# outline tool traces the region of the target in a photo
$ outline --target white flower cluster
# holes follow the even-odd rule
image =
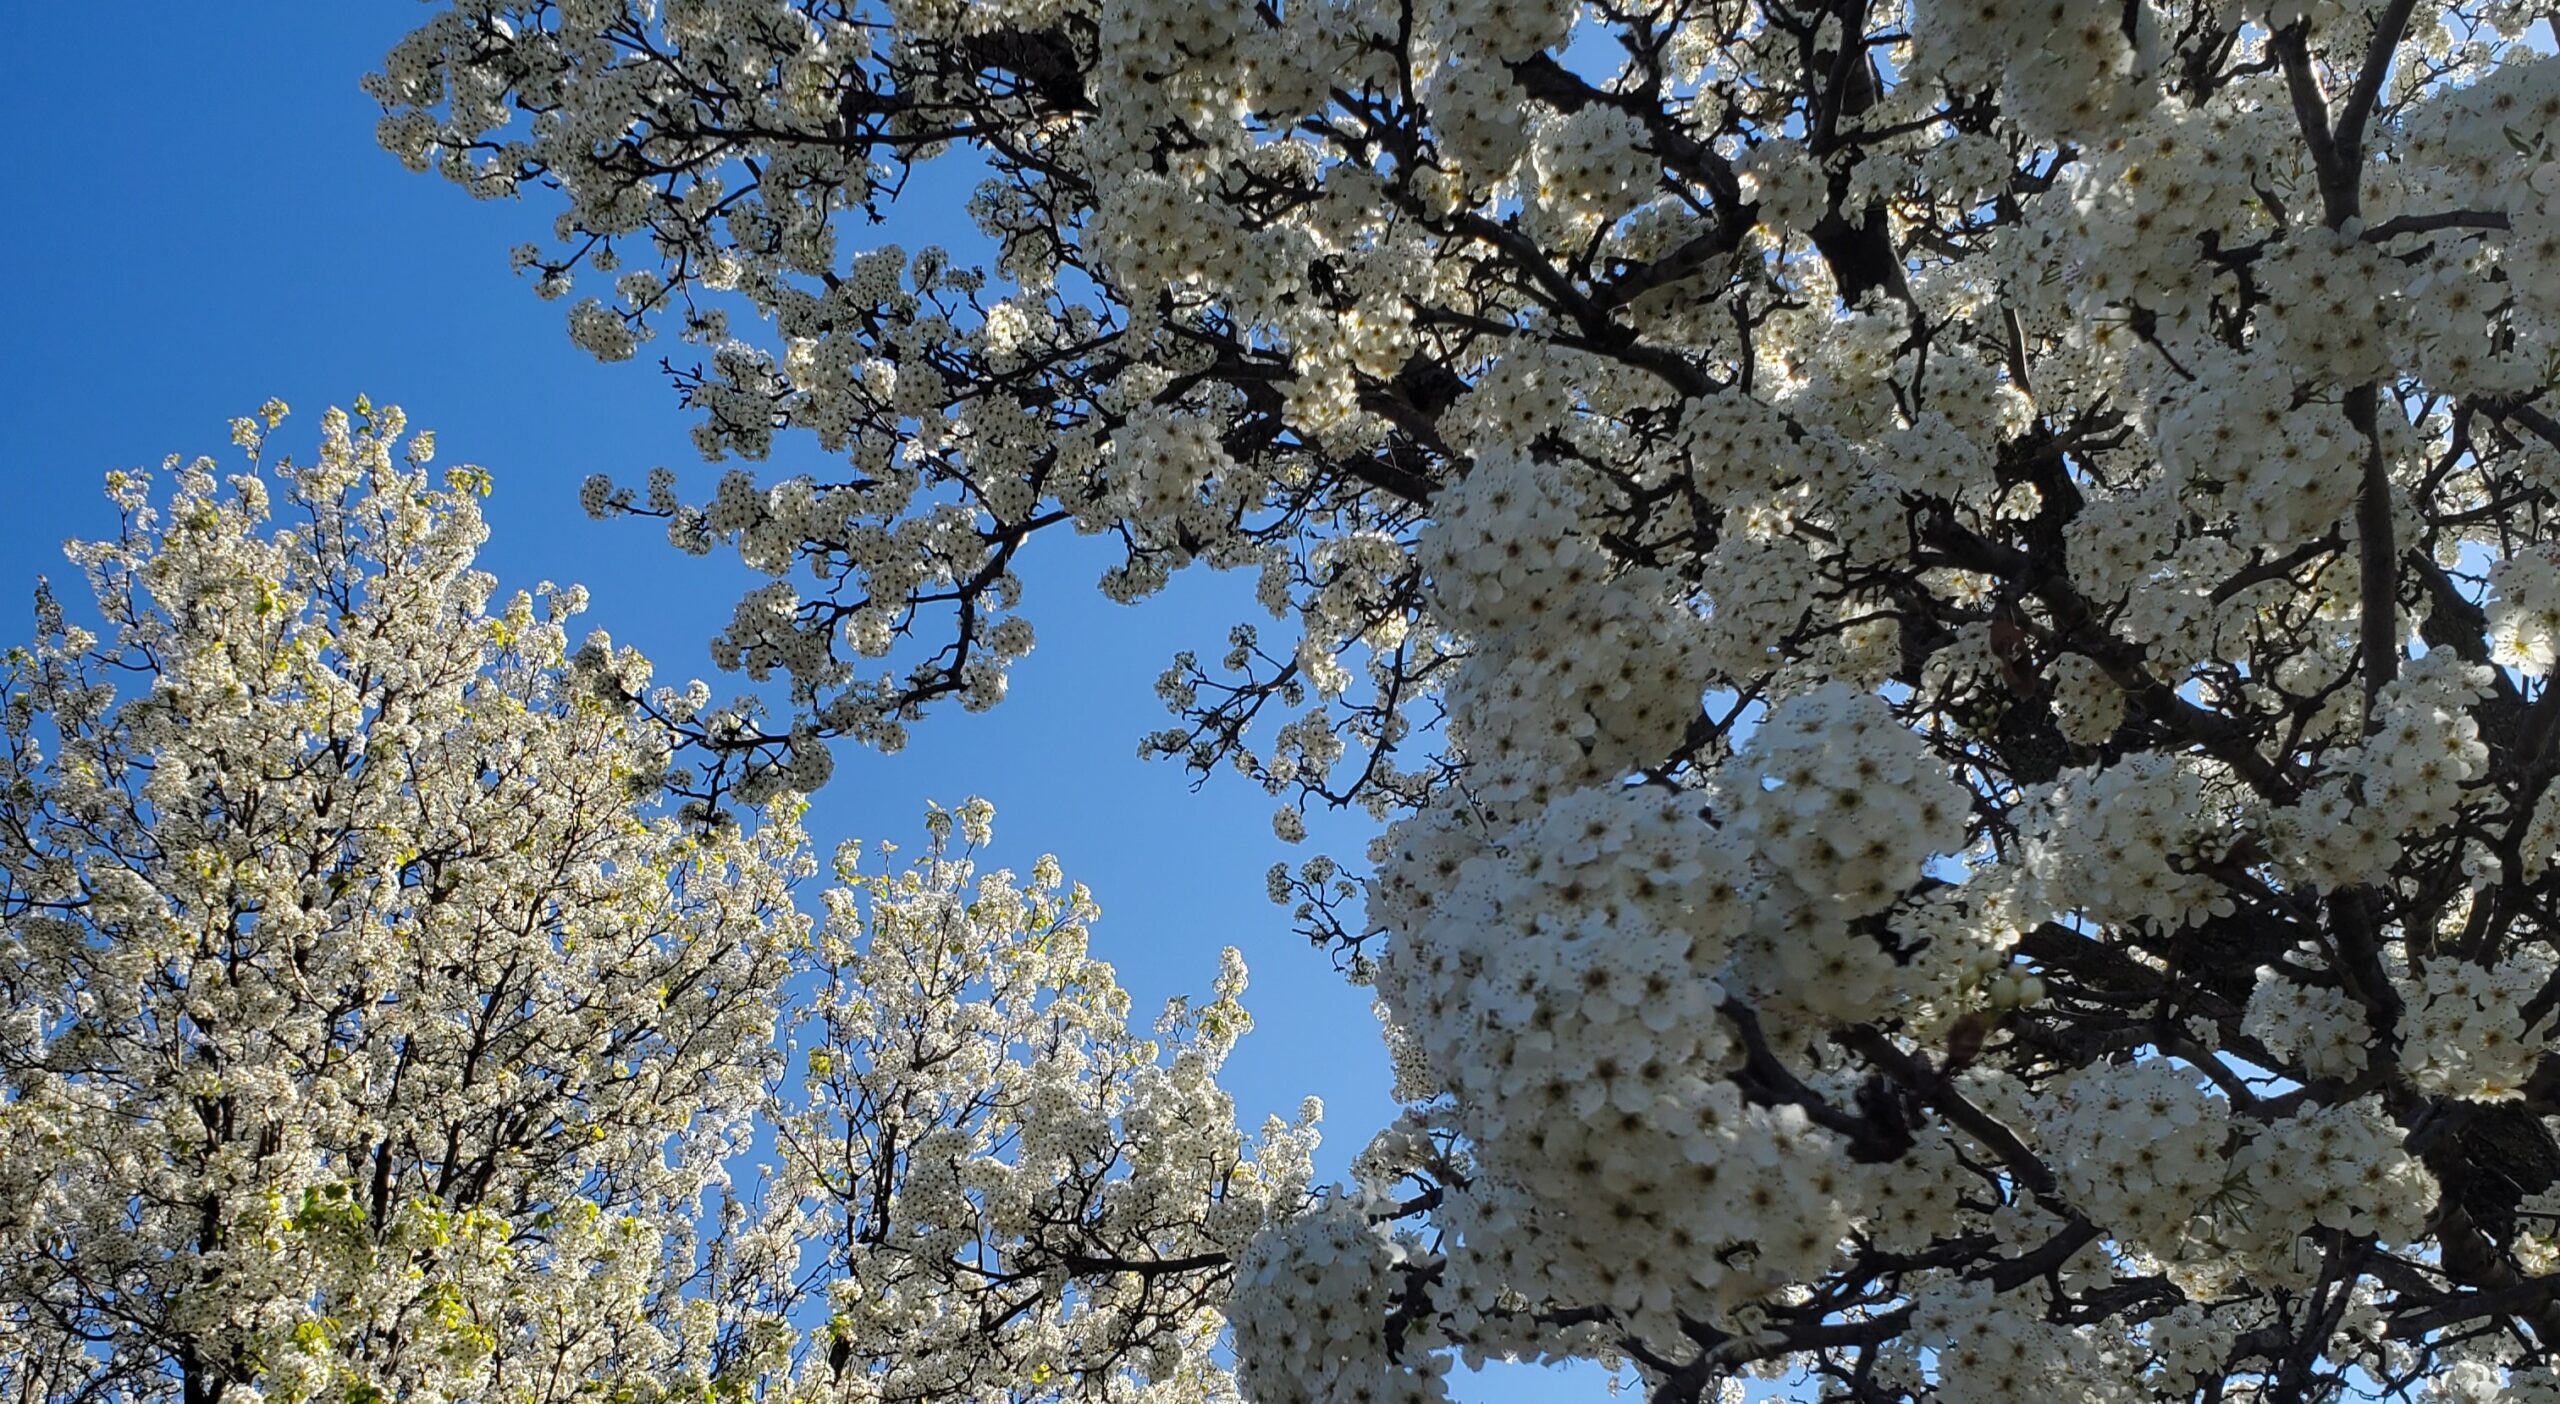
[[[2259,343],[2272,365],[2283,365],[2308,382],[2343,385],[2366,383],[2388,372],[2391,323],[2398,303],[2396,274],[2405,276],[2403,263],[2387,259],[2374,244],[2342,230],[2305,230],[2278,243],[2254,271],[2272,300]],[[2353,470],[2323,474],[2319,468],[2343,468],[2358,451],[2352,428],[2333,412],[2320,414],[2307,425],[2289,425],[2281,451],[2286,465],[2303,464],[2296,479],[2306,486],[2324,486],[2341,478],[2353,484]],[[2323,497],[2346,496],[2334,489]]]
[[[1593,494],[1557,467],[1504,450],[1480,456],[1467,478],[1442,494],[1437,515],[1416,546],[1440,609],[1474,649],[1450,684],[1453,741],[1469,756],[1472,788],[1510,814],[1565,789],[1610,779],[1676,747],[1699,710],[1707,679],[1701,622],[1659,575],[1616,573],[1585,519]]]
[[[1403,1340],[1390,1342],[1387,1322],[1390,1315],[1408,1315],[1405,1300],[1414,1283],[1403,1271],[1416,1252],[1370,1220],[1355,1197],[1336,1193],[1317,1207],[1262,1232],[1245,1252],[1227,1310],[1236,1334],[1240,1386],[1256,1404],[1319,1404],[1354,1399],[1390,1404],[1422,1404],[1449,1398],[1434,1357],[1419,1348],[1401,1356],[1398,1349],[1423,1345],[1408,1327]]]
[[[2230,839],[2229,830],[2213,810],[2214,793],[2227,785],[2207,767],[2181,757],[2146,753],[2101,769],[2066,772],[2034,805],[2028,863],[2055,907],[2081,911],[2089,920],[2173,929],[2231,909],[2231,899],[2203,868]]]
[[[2429,1380],[2424,1397],[2428,1404],[2560,1404],[2560,1376],[2547,1369],[2502,1369],[2489,1360],[2467,1359],[2454,1362],[2442,1374]]]
[[[1829,928],[1882,912],[1919,879],[1928,860],[1964,846],[1964,796],[1918,734],[1899,724],[1880,697],[1832,682],[1773,706],[1748,743],[1750,781],[1732,789],[1735,827],[1779,881],[1793,887],[1816,917],[1798,919]]]
[[[1531,133],[1528,221],[1541,237],[1561,244],[1581,240],[1629,213],[1651,193],[1647,188],[1660,163],[1644,148],[1644,132],[1632,114],[1613,106],[1591,105],[1569,115],[1545,120]]]
[[[2547,546],[2534,546],[2504,555],[2491,568],[2489,578],[2491,593],[2486,606],[2494,661],[2530,677],[2548,677],[2560,648],[2560,556]]]
[[[2192,1301],[2183,1303],[2149,1322],[2146,1341],[2154,1354],[2156,1376],[2164,1392],[2183,1397],[2223,1379],[2238,1333],[2233,1312],[2215,1313]]]
[[[2182,495],[2230,517],[2242,538],[2280,549],[2333,530],[2354,506],[2362,443],[2337,407],[2314,402],[2288,412],[2270,413],[2268,407],[2289,392],[2290,378],[2271,360],[2261,360],[2230,378],[2218,378],[2180,397],[2161,412],[2158,442],[2163,465],[2178,478]]]
[[[2375,733],[2358,745],[2337,747],[2328,761],[2333,771],[2292,807],[2269,815],[2264,831],[2278,857],[2310,881],[2348,886],[2399,861],[2407,846],[2433,838],[2471,802],[2490,759],[2474,708],[2491,688],[2490,671],[2450,653],[2432,653],[2409,663],[2399,678],[2375,693]]]
[[[1714,825],[1706,793],[1611,786],[1568,791],[1490,842],[1469,843],[1466,823],[1409,821],[1380,880],[1380,907],[1398,934],[1378,975],[1382,1000],[1431,1063],[1483,1165],[1459,1221],[1478,1225],[1452,1260],[1450,1278],[1487,1315],[1506,1293],[1609,1303],[1649,1330],[1668,1330],[1678,1313],[1721,1315],[1777,1286],[1817,1275],[1849,1230],[1864,1200],[1859,1181],[1838,1172],[1836,1142],[1794,1107],[1748,1104],[1733,1081],[1744,1047],[1722,1012],[1726,980],[1741,980],[1760,1006],[1845,1020],[1871,1015],[1897,997],[1893,956],[1858,922],[1886,910],[1929,860],[1963,841],[1951,787],[1878,699],[1835,686],[1778,704],[1758,728],[1731,784],[1734,815]]]
[[[2027,1306],[1971,1283],[1932,1283],[1912,1304],[1911,1343],[1926,1345],[1932,1356],[1927,1369],[1934,1378],[1923,1384],[1918,1360],[1897,1361],[1913,1395],[1950,1404],[2002,1404],[2021,1399],[2062,1398],[2130,1404],[2141,1396],[2131,1390],[2122,1365],[2108,1361],[2099,1337],[2045,1320]]]
[[[1941,66],[1949,83],[1998,82],[2004,104],[2023,126],[2041,137],[2080,140],[2141,118],[2158,98],[2153,76],[2159,62],[2157,20],[2149,7],[2060,6],[2025,0],[1921,0],[1910,6],[1923,60]]]
[[[2234,1157],[2233,1167],[2246,1178],[2256,1211],[2251,1228],[2262,1234],[2303,1235],[2316,1226],[2356,1235],[2371,1235],[2386,1244],[2407,1243],[2421,1238],[2437,1203],[2437,1183],[2423,1165],[2402,1148],[2403,1136],[2375,1097],[2308,1109],[2269,1124]]]
[[[2077,1074],[2042,1100],[2043,1133],[2066,1198],[2123,1242],[2159,1258],[2177,1258],[2194,1221],[2223,1190],[2232,1170],[2224,1152],[2232,1124],[2227,1101],[2202,1089],[2194,1072],[2164,1059],[2130,1066],[2098,1066]]]
[[[2536,1033],[2524,1009],[2551,983],[2556,968],[2547,951],[2519,951],[2502,963],[2485,967],[2454,957],[2431,959],[2405,985],[2400,1060],[2413,1084],[2437,1096],[2494,1102],[2522,1097],[2525,1084],[2545,1055],[2548,1029]]]
[[[2127,712],[2127,696],[2095,660],[2075,653],[2057,658],[2045,674],[2052,687],[2057,726],[2068,739],[2083,746],[2098,746],[2112,738],[2123,725]]]
[[[2358,1002],[2335,981],[2317,984],[2292,977],[2272,967],[2261,967],[2246,1007],[2243,1028],[2248,1037],[2289,1061],[2306,1077],[2344,1081],[2361,1073],[2366,1066],[2371,1029]]]
[[[1454,65],[1435,76],[1428,95],[1439,156],[1455,165],[1469,186],[1482,192],[1506,179],[1528,150],[1529,134],[1526,120],[1531,111],[1526,95],[1503,67],[1492,62]]]

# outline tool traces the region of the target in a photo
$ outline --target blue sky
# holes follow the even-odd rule
[[[701,675],[726,692],[705,647],[748,578],[732,564],[677,555],[650,523],[597,523],[577,510],[576,485],[593,471],[632,481],[664,462],[704,497],[716,472],[700,466],[654,357],[603,367],[567,343],[560,304],[539,302],[508,270],[507,248],[545,232],[554,209],[539,201],[481,204],[438,179],[409,174],[371,142],[376,109],[356,81],[429,7],[395,0],[246,0],[218,5],[36,6],[16,17],[17,69],[0,93],[17,214],[0,225],[0,263],[17,268],[15,333],[0,344],[0,638],[23,638],[34,577],[48,573],[77,594],[60,545],[113,527],[99,484],[109,469],[157,466],[167,454],[228,456],[227,421],[278,395],[296,408],[278,443],[308,450],[320,409],[367,394],[439,433],[439,462],[481,464],[495,477],[485,564],[508,590],[544,579],[584,582],[594,594],[589,621],[655,658],[662,680]],[[1135,609],[1109,605],[1091,587],[1104,561],[1079,542],[1047,540],[1023,569],[1041,642],[994,713],[934,715],[893,758],[847,749],[809,817],[822,850],[844,836],[915,842],[925,801],[985,796],[998,806],[996,861],[1022,867],[1052,851],[1105,909],[1094,942],[1147,1010],[1175,992],[1205,993],[1225,943],[1245,951],[1258,1027],[1236,1052],[1228,1080],[1248,1126],[1315,1093],[1327,1103],[1323,1173],[1334,1176],[1393,1110],[1366,992],[1346,986],[1262,895],[1268,865],[1321,848],[1356,860],[1363,823],[1317,823],[1310,846],[1288,849],[1270,835],[1271,798],[1232,776],[1194,793],[1180,768],[1136,758],[1137,737],[1164,722],[1151,682],[1178,647],[1220,654],[1228,624],[1253,616],[1248,580],[1193,576]],[[1460,1397],[1481,1402],[1606,1399],[1604,1373],[1517,1366],[1459,1380]],[[886,232],[909,245],[965,238],[956,209],[909,213]],[[813,444],[784,440],[766,474],[825,470]]]

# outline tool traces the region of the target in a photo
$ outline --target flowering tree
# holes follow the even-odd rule
[[[708,457],[765,458],[783,430],[835,465],[771,481],[734,468],[697,504],[666,473],[587,497],[770,573],[714,645],[723,664],[789,681],[788,717],[686,701],[693,791],[755,798],[822,780],[827,737],[891,744],[934,703],[991,706],[1031,638],[1013,562],[1057,527],[1115,540],[1106,593],[1132,600],[1191,563],[1256,570],[1276,635],[1240,624],[1222,666],[1182,654],[1159,684],[1179,720],[1146,749],[1261,781],[1289,807],[1356,805],[1390,823],[1362,892],[1326,858],[1274,873],[1275,893],[1374,982],[1411,1112],[1361,1157],[1359,1186],[1256,1240],[1232,1305],[1247,1394],[1260,1400],[1432,1399],[1451,1354],[1591,1355],[1633,1362],[1661,1401],[1707,1398],[1739,1371],[1792,1372],[1841,1400],[2309,1399],[2422,1386],[2441,1399],[2560,1398],[2554,936],[2560,555],[2545,537],[2560,478],[2554,326],[2560,311],[2560,61],[2506,0],[1666,0],[634,2],[457,0],[397,47],[374,79],[388,148],[487,197],[557,187],[555,239],[516,252],[587,348],[611,360],[670,330],[705,350],[675,374]],[[991,265],[853,242],[923,164],[957,149],[985,175],[969,206]]]
[[[1249,1148],[1214,1074],[1250,1021],[1238,1002],[1246,972],[1230,947],[1209,1003],[1169,1005],[1150,1040],[1128,1031],[1128,997],[1084,944],[1096,907],[1044,856],[1024,883],[1005,870],[978,873],[951,839],[955,819],[969,850],[988,842],[993,808],[977,801],[931,818],[932,844],[904,871],[860,876],[856,848],[845,847],[807,963],[821,992],[794,1012],[806,1067],[801,1094],[773,1107],[776,1165],[757,1235],[773,1275],[829,1308],[818,1338],[827,1373],[802,1372],[807,1398],[924,1403],[1072,1398],[1163,1404],[1234,1400],[1222,1308],[1236,1263],[1259,1230],[1305,1202],[1319,1106],[1310,1098],[1293,1124],[1272,1118]]]
[[[8,656],[0,800],[0,1395],[24,1401],[850,1400],[1223,1399],[1233,1386],[1212,1356],[1233,1261],[1268,1217],[1303,1197],[1313,1118],[1270,1128],[1252,1159],[1212,1075],[1245,1024],[1232,952],[1210,1005],[1170,1010],[1156,1042],[1129,1033],[1126,997],[1083,944],[1095,907],[1044,858],[1028,881],[971,866],[992,815],[982,803],[936,816],[926,852],[902,874],[862,877],[848,848],[820,922],[794,914],[791,887],[811,866],[790,804],[748,829],[681,824],[652,808],[667,762],[664,732],[620,699],[647,684],[647,664],[598,634],[573,653],[563,628],[584,597],[548,587],[489,609],[473,468],[430,486],[429,438],[364,407],[329,417],[318,461],[216,479],[208,460],[181,467],[164,506],[142,473],[111,477],[121,534],[73,550],[97,591],[103,637],[40,594],[37,644]],[[235,426],[254,449],[283,410]]]

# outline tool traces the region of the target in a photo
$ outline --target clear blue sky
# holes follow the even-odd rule
[[[706,651],[745,578],[733,565],[676,555],[648,523],[593,523],[576,508],[577,483],[599,470],[628,481],[665,462],[707,497],[709,482],[653,358],[602,367],[567,342],[561,312],[508,273],[507,248],[544,233],[554,209],[541,202],[479,204],[439,179],[411,175],[371,143],[376,110],[356,82],[393,40],[432,11],[400,0],[32,7],[16,18],[16,72],[0,90],[14,215],[0,222],[0,266],[17,268],[15,330],[0,347],[0,639],[24,638],[33,577],[51,573],[77,594],[60,545],[113,526],[99,483],[109,469],[156,466],[169,453],[227,455],[227,420],[279,395],[297,410],[279,442],[308,451],[320,409],[365,393],[439,432],[439,462],[485,465],[496,478],[485,563],[509,590],[548,577],[593,591],[591,622],[646,651],[670,681],[701,674],[725,693]],[[1224,943],[1246,952],[1258,1027],[1236,1052],[1228,1078],[1248,1126],[1315,1093],[1327,1103],[1324,1175],[1333,1177],[1393,1108],[1366,992],[1347,987],[1262,896],[1270,863],[1321,847],[1356,860],[1363,828],[1320,824],[1308,849],[1287,849],[1270,835],[1271,798],[1233,777],[1193,793],[1179,768],[1136,759],[1136,738],[1164,722],[1151,682],[1177,647],[1221,653],[1227,624],[1252,615],[1247,580],[1195,577],[1135,610],[1108,605],[1091,587],[1100,558],[1047,540],[1025,571],[1041,642],[995,713],[932,716],[897,757],[847,750],[810,816],[822,848],[847,835],[913,842],[925,802],[984,795],[998,806],[996,860],[1023,867],[1045,850],[1094,890],[1106,913],[1095,940],[1146,1011],[1174,992],[1205,992]],[[1458,1384],[1478,1404],[1606,1398],[1602,1372],[1500,1367]],[[955,210],[916,210],[888,231],[907,245],[965,238]],[[813,445],[785,440],[765,472],[824,471]]]

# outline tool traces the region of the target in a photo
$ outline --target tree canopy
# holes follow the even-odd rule
[[[453,0],[393,50],[371,88],[384,146],[486,198],[537,193],[553,224],[515,254],[576,340],[607,360],[661,337],[710,459],[793,459],[806,471],[726,470],[706,498],[668,472],[588,484],[598,514],[656,516],[679,549],[732,551],[769,578],[740,602],[714,656],[756,682],[770,706],[604,670],[616,702],[681,743],[657,774],[692,801],[690,831],[823,782],[833,741],[891,746],[939,704],[996,706],[1008,664],[1033,646],[1021,554],[1061,527],[1117,545],[1101,589],[1116,600],[1158,591],[1184,566],[1255,571],[1269,620],[1183,655],[1159,679],[1172,719],[1144,748],[1206,773],[1233,768],[1282,803],[1289,840],[1311,807],[1358,808],[1384,831],[1357,861],[1332,855],[1275,871],[1272,893],[1375,988],[1408,1111],[1302,1212],[1218,1218],[1175,1199],[1165,1263],[1232,1262],[1234,1356],[1254,1401],[1433,1400],[1452,1359],[1586,1356],[1631,1365],[1664,1404],[1730,1395],[1739,1373],[1847,1401],[2560,1399],[2560,18],[2505,0]],[[962,250],[865,244],[932,162],[981,175]],[[908,1266],[936,1291],[1005,1298],[1009,1267],[969,1273],[937,1218]],[[1183,1376],[1153,1356],[1021,1356],[1081,1389]],[[810,1143],[883,1144],[823,1098]],[[950,1348],[910,1353],[837,1387],[901,1380]],[[1205,1351],[1206,1326],[1110,1337]]]
[[[36,642],[7,656],[0,768],[0,1395],[34,1404],[452,1401],[1193,1401],[1232,1398],[1215,1308],[1251,1235],[1304,1196],[1315,1109],[1248,1142],[1213,1074],[1247,1024],[1232,950],[1206,1003],[1169,1009],[1151,1039],[1128,1029],[1129,998],[1085,943],[1097,906],[1045,856],[1025,876],[976,864],[994,817],[983,802],[934,813],[913,862],[845,845],[815,914],[794,907],[813,865],[791,800],[746,827],[684,824],[657,805],[668,737],[623,700],[649,666],[602,635],[568,642],[582,592],[548,587],[491,605],[475,468],[430,481],[431,438],[365,406],[327,416],[318,457],[217,478],[210,460],[109,478],[121,533],[80,547],[103,633],[40,594]],[[235,430],[260,451],[281,404]]]

